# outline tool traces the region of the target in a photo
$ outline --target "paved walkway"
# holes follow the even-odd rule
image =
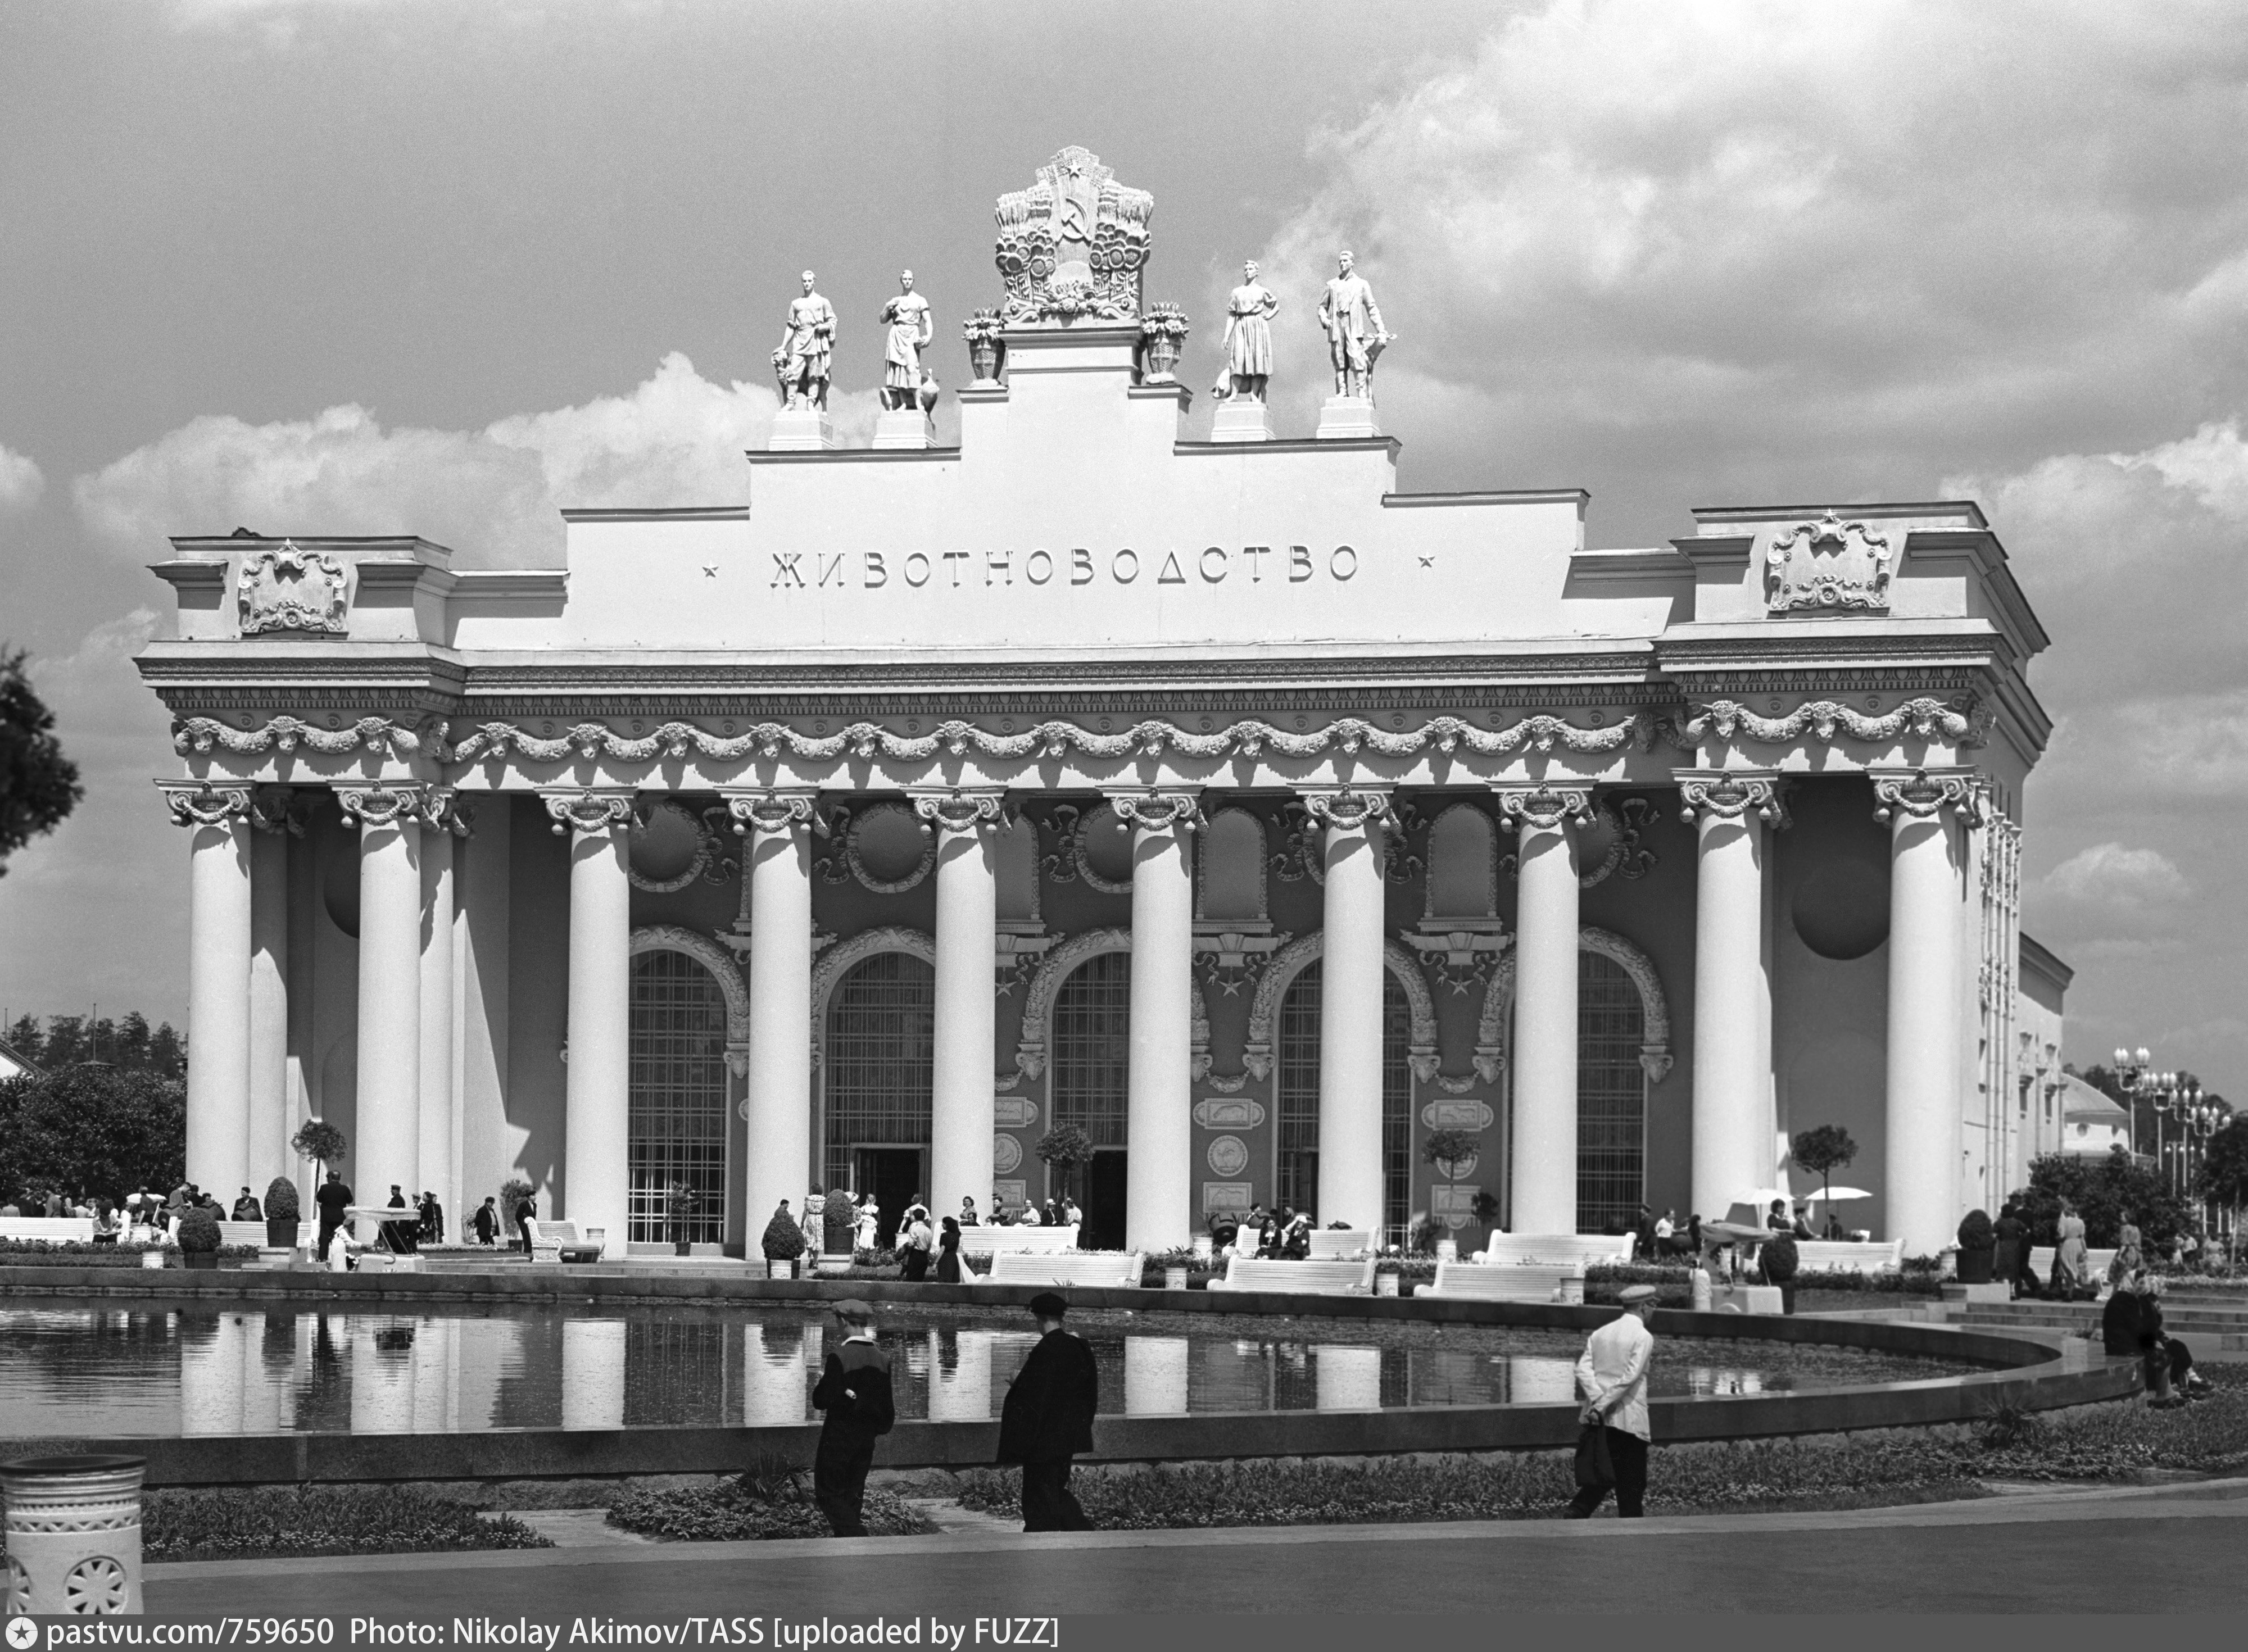
[[[1869,1511],[1577,1522],[1540,1521],[1046,1535],[961,1532],[917,1538],[580,1548],[511,1553],[152,1566],[147,1569],[147,1607],[164,1615],[320,1614],[442,1624],[471,1615],[564,1623],[578,1613],[657,1623],[693,1616],[1051,1614],[1471,1612],[1615,1609],[1729,1612],[2156,1612],[2237,1610],[2244,1587],[2238,1559],[2248,1542],[2248,1478],[2176,1486],[2062,1491]]]

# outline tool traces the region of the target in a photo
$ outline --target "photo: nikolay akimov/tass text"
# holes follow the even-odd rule
[[[2233,1609],[2248,1502],[2248,16],[2227,3],[1434,0],[1071,8],[1019,0],[27,0],[0,9],[0,1560],[10,1652],[63,1644],[106,1614],[249,1646],[915,1648],[1362,1646],[1368,1633],[1497,1634],[1530,1614],[2199,1613]]]

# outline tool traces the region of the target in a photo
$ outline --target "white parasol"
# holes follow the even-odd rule
[[[1807,1201],[1815,1202],[1822,1200],[1840,1201],[1868,1198],[1874,1196],[1868,1190],[1844,1186],[1821,1190],[1814,1190],[1802,1196]]]

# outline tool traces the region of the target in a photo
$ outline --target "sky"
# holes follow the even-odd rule
[[[474,0],[12,0],[0,7],[0,640],[24,648],[88,788],[77,814],[0,875],[0,1006],[12,1012],[185,1012],[185,849],[147,782],[175,770],[165,714],[130,668],[170,594],[147,572],[169,533],[418,531],[488,566],[556,559],[561,505],[737,503],[772,403],[767,360],[798,270],[812,267],[842,316],[836,405],[846,434],[870,424],[881,303],[908,266],[945,324],[997,299],[990,209],[1064,143],[1082,143],[1157,201],[1148,290],[1196,318],[1182,377],[1212,379],[1223,295],[1250,257],[1282,301],[1276,422],[1307,430],[1326,388],[1310,314],[1335,249],[1351,246],[1399,340],[1382,360],[1383,415],[1408,489],[1587,487],[1593,545],[1659,544],[1707,504],[1974,497],[1984,504],[2053,644],[2030,677],[2057,728],[2026,793],[2025,927],[2075,967],[2066,1054],[2083,1065],[2128,1042],[2229,1093],[2248,1093],[2248,861],[2228,847],[2248,792],[2241,547],[2248,525],[2248,10],[2221,3],[1535,3],[915,4]]]

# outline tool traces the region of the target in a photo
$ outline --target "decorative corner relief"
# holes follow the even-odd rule
[[[1887,611],[1893,551],[1887,538],[1860,521],[1843,522],[1831,509],[1814,523],[1800,523],[1773,538],[1765,555],[1767,608],[1772,614],[1806,609]]]
[[[346,572],[341,562],[326,553],[303,551],[286,539],[279,548],[251,554],[240,566],[236,589],[240,633],[245,636],[271,631],[299,631],[342,634],[346,629]]]

